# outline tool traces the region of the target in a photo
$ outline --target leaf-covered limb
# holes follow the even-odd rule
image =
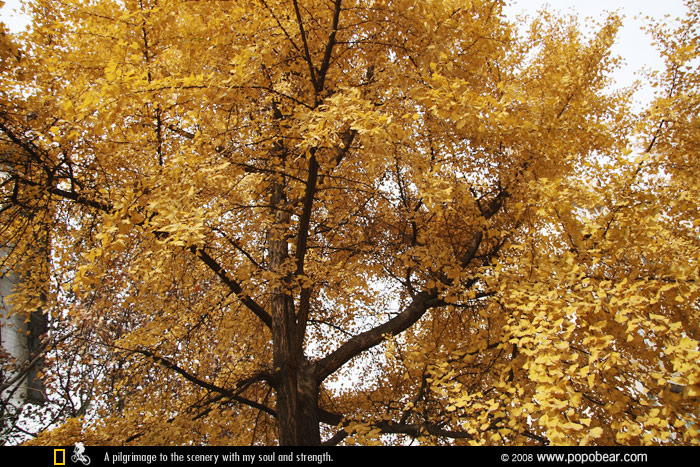
[[[347,362],[364,351],[373,347],[380,343],[388,336],[398,335],[419,320],[429,309],[437,298],[436,293],[422,292],[415,296],[412,303],[396,316],[388,321],[350,339],[333,352],[316,363],[317,368],[316,377],[319,382],[323,380]]]

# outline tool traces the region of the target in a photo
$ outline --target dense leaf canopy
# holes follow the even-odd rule
[[[27,3],[34,22],[26,35],[3,33],[0,51],[0,213],[3,266],[23,278],[11,300],[16,313],[48,315],[44,371],[50,425],[33,442],[52,444],[311,444],[326,443],[527,444],[685,444],[698,442],[700,298],[699,46],[700,1],[687,1],[688,16],[672,28],[662,24],[649,28],[666,62],[666,70],[651,77],[659,96],[640,116],[631,112],[631,90],[615,90],[609,77],[619,60],[609,53],[622,20],[613,14],[595,25],[542,12],[524,27],[505,20],[502,0],[266,0],[232,1],[37,0]]]

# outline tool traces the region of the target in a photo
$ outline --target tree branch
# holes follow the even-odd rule
[[[316,91],[320,93],[323,89],[328,70],[330,66],[330,62],[332,55],[332,50],[336,43],[336,36],[338,28],[342,0],[335,0],[334,13],[331,29],[326,46],[322,63],[318,73],[318,79]]]
[[[203,261],[202,262],[218,276],[238,297],[241,302],[252,311],[255,315],[259,317],[268,328],[271,326],[271,317],[262,306],[261,306],[250,297],[242,294],[242,288],[238,282],[228,276],[227,272],[202,248],[192,246],[188,250]],[[109,213],[113,211],[113,207],[109,204],[99,201],[94,200],[78,192],[65,190],[55,187],[50,186],[45,188],[49,193],[74,202],[80,205],[87,207],[92,208],[104,213]],[[40,183],[22,179],[16,175],[15,178],[18,182],[33,186],[40,186]],[[152,232],[157,236],[161,237],[165,234],[161,232]]]
[[[189,249],[193,254],[202,260],[204,264],[216,274],[237,296],[241,302],[259,318],[270,329],[272,325],[272,319],[265,309],[249,296],[243,293],[241,285],[236,281],[229,277],[225,269],[212,257],[203,249],[192,245]]]
[[[304,56],[308,66],[312,83],[315,89],[318,93],[318,83],[310,52],[301,14],[297,0],[293,0],[293,3],[295,11],[304,50]]]
[[[389,335],[394,336],[400,334],[414,324],[431,308],[445,304],[438,296],[435,290],[421,292],[415,295],[412,302],[400,313],[388,321],[350,339],[346,343],[324,358],[317,362],[317,380],[319,384],[327,377],[357,355],[379,344]],[[461,260],[462,266],[466,267],[474,257],[483,239],[483,234],[479,229],[474,234],[469,246]]]
[[[395,336],[407,329],[419,320],[429,308],[435,305],[430,302],[437,298],[437,292],[422,292],[417,294],[409,306],[392,319],[352,338],[336,350],[324,358],[317,362],[316,376],[319,384],[328,376],[333,373],[354,357],[384,341],[387,335]]]
[[[239,391],[234,391],[220,387],[212,383],[207,382],[191,374],[166,358],[159,356],[148,350],[132,350],[151,359],[178,374],[190,382],[201,387],[220,394],[230,399],[240,403],[262,411],[267,413],[274,417],[277,416],[276,412],[272,409],[260,403],[250,400],[239,395]],[[253,382],[264,378],[262,374],[246,380],[240,385],[245,389]]]
[[[302,276],[304,272],[304,263],[308,242],[310,222],[318,177],[318,173],[319,165],[315,156],[315,151],[313,151],[309,163],[308,176],[303,204],[303,209],[299,224],[299,230],[296,247],[295,258],[297,267],[295,275],[298,277]],[[311,290],[309,286],[302,286],[300,297],[299,309],[297,320],[299,327],[297,338],[296,348],[301,349],[303,342],[310,306]]]

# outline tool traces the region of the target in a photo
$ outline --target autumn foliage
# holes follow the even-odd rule
[[[2,35],[0,77],[0,214],[3,267],[23,277],[11,301],[17,313],[45,312],[49,322],[44,373],[50,426],[32,442],[51,444],[376,444],[698,444],[700,383],[700,237],[698,0],[687,1],[688,16],[678,24],[649,27],[666,62],[666,72],[651,76],[659,98],[639,115],[632,111],[631,90],[616,90],[609,77],[620,61],[609,53],[622,20],[613,14],[594,26],[542,12],[525,27],[505,20],[502,0],[273,0],[227,1],[37,0],[28,4],[34,23],[26,35]]]

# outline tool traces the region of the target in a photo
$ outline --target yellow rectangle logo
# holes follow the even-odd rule
[[[54,465],[57,466],[63,466],[66,464],[66,460],[65,449],[54,449]]]

